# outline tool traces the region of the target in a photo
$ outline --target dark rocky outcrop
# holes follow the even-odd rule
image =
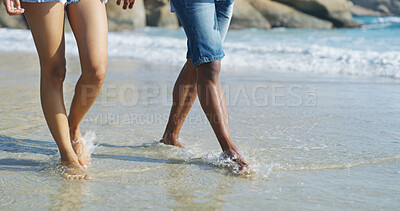
[[[231,23],[230,28],[236,29],[247,28],[251,28],[270,29],[271,25],[267,19],[255,8],[247,1],[245,0],[235,0],[234,7],[233,15]]]
[[[380,13],[384,15],[395,15],[399,16],[400,14],[400,0],[351,0],[354,4]]]
[[[108,27],[110,31],[131,30],[137,27],[142,27],[146,26],[146,20],[145,9],[143,0],[136,0],[135,3],[134,8],[131,10],[124,10],[122,9],[122,5],[118,6],[114,1],[112,1],[106,4],[107,13],[108,19]]]
[[[325,29],[335,27],[356,27],[361,25],[353,21],[352,14],[356,16],[400,15],[400,0],[296,0],[235,0],[234,11],[231,24],[232,29],[251,28],[269,29],[273,27],[306,28],[312,28]],[[176,14],[170,12],[169,0],[136,0],[133,10],[122,10],[121,6],[117,6],[114,0],[110,0],[106,5],[108,17],[109,31],[131,30],[135,28],[147,26],[162,27],[174,29],[179,28],[179,22]],[[8,16],[3,5],[0,5],[0,27],[21,28],[27,28],[23,16]],[[66,28],[68,29],[68,23]]]
[[[293,8],[283,4],[277,2],[266,0],[249,0],[250,3],[271,23],[272,27],[278,27],[301,28],[308,28],[329,29],[333,27],[333,25],[331,22],[317,18],[313,16],[303,13]]]
[[[286,4],[293,7],[298,10],[316,17],[330,21],[334,24],[335,27],[356,27],[360,25],[353,21],[351,13],[349,4],[347,0],[274,0]]]
[[[146,20],[147,26],[155,26],[159,27],[175,29],[179,27],[179,24],[178,19],[175,13],[171,13],[170,10],[171,9],[168,0],[145,0],[146,16]]]
[[[378,11],[374,11],[374,10],[363,7],[359,5],[356,5],[351,2],[350,3],[350,8],[352,15],[357,17],[374,16],[381,16],[386,15]]]

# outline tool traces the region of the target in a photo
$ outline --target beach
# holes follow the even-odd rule
[[[92,155],[92,164],[88,170],[94,179],[86,181],[67,181],[56,172],[59,157],[56,145],[51,136],[42,114],[39,95],[39,63],[29,31],[0,29],[0,34],[7,37],[0,42],[0,97],[0,210],[80,209],[95,210],[153,209],[162,210],[191,209],[234,210],[396,210],[400,209],[400,88],[400,53],[398,17],[385,18],[363,19],[367,26],[359,29],[315,30],[298,30],[276,29],[271,31],[251,30],[232,31],[228,34],[221,79],[227,102],[233,141],[256,171],[249,175],[234,175],[227,170],[217,141],[197,100],[183,127],[180,138],[186,150],[159,144],[170,111],[172,87],[185,58],[185,37],[183,31],[146,28],[141,30],[110,33],[109,62],[105,85],[98,99],[82,123],[82,133],[94,132],[96,147]],[[79,62],[71,33],[67,35],[67,77],[64,87],[66,107],[70,105],[75,84],[80,74]]]

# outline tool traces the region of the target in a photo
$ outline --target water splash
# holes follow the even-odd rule
[[[205,163],[209,163],[220,168],[227,168],[230,172],[234,174],[241,175],[241,174],[246,175],[250,173],[254,173],[256,170],[252,164],[251,166],[252,170],[248,171],[247,170],[243,171],[241,170],[241,166],[236,162],[233,160],[238,158],[234,157],[230,157],[225,154],[226,153],[221,153],[219,156],[214,153],[209,153],[203,157],[201,158],[203,159]]]
[[[85,150],[86,150],[91,154],[93,154],[95,150],[98,146],[98,144],[94,144],[94,142],[96,139],[96,135],[94,131],[89,131],[85,133],[85,134],[82,138],[82,142],[84,146]]]

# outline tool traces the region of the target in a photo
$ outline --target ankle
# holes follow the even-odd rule
[[[71,153],[60,153],[61,155],[61,163],[75,164],[79,164],[79,161],[77,155],[73,152]]]
[[[80,132],[80,127],[78,126],[73,126],[71,127],[70,125],[69,133],[70,131],[71,140],[79,138],[81,133]]]
[[[80,129],[79,125],[71,125],[70,123],[69,128],[71,133],[72,132],[79,131],[79,127]]]
[[[179,134],[175,132],[171,131],[166,131],[162,139],[163,139],[163,142],[168,143],[174,144],[178,142],[180,141],[178,141],[179,137]]]
[[[70,130],[70,131],[79,129],[80,125],[80,122],[76,123],[78,121],[76,121],[70,116],[68,116],[68,123]]]
[[[238,149],[234,146],[231,146],[227,147],[227,148],[223,150],[223,153],[230,158],[237,159],[235,158],[240,158],[242,157]]]
[[[167,130],[164,134],[163,138],[166,139],[172,139],[174,140],[179,138],[179,134],[171,130]]]

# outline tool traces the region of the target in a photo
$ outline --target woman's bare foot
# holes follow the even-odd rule
[[[227,151],[224,151],[222,156],[224,157],[222,158],[227,158],[231,159],[234,163],[236,165],[228,165],[228,169],[231,173],[238,174],[248,174],[254,171],[254,170],[250,164],[245,160],[243,156],[241,156],[239,152],[236,150],[231,150]]]
[[[75,131],[70,130],[70,134],[72,146],[75,152],[78,157],[79,162],[82,166],[84,169],[88,168],[91,163],[91,155],[89,150],[85,148],[80,130],[79,129],[73,130]]]
[[[58,169],[63,177],[67,179],[74,180],[83,180],[92,179],[92,178],[86,170],[82,168],[82,166],[77,163],[72,162],[68,161],[62,161],[58,168],[60,169]]]
[[[172,133],[168,133],[159,141],[162,143],[167,145],[171,145],[176,146],[182,148],[184,148],[182,144],[178,141],[178,137],[174,135],[170,134]]]

